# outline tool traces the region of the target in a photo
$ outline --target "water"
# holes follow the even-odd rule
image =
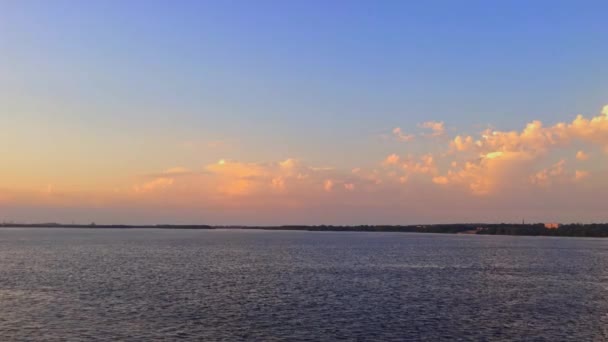
[[[0,341],[157,340],[291,341],[354,340],[362,341],[441,340],[484,341],[530,340],[543,341],[600,341],[608,339],[608,240],[592,239],[380,233],[362,233],[170,230],[0,229]]]

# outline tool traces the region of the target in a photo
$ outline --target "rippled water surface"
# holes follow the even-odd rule
[[[486,341],[490,340],[601,341],[608,339],[608,240],[592,239],[382,233],[356,233],[201,230],[0,229],[0,341],[38,340],[42,341],[91,340],[198,340],[213,341],[334,340],[338,339],[367,341],[438,340]]]

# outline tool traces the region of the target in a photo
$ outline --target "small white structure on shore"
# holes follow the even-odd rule
[[[556,229],[560,227],[562,225],[558,223],[545,223],[544,225],[546,229]]]

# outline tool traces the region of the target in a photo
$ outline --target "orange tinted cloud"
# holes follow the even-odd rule
[[[474,194],[488,194],[506,184],[524,183],[526,178],[536,184],[546,186],[574,179],[583,180],[589,175],[589,171],[579,170],[577,177],[574,171],[565,170],[565,160],[553,165],[546,166],[540,171],[534,171],[550,155],[558,155],[575,144],[588,146],[589,150],[596,146],[606,149],[608,145],[608,124],[607,107],[604,108],[601,114],[590,119],[579,115],[569,123],[560,123],[550,126],[544,126],[542,122],[535,120],[528,123],[522,131],[510,131],[484,130],[477,139],[471,136],[458,135],[450,141],[448,149],[452,165],[457,160],[466,161],[460,168],[453,166],[447,170],[441,178],[436,178],[435,183],[443,185],[450,184],[467,184]],[[590,156],[580,149],[575,156],[579,160],[587,160]]]
[[[134,186],[134,191],[139,193],[142,192],[146,192],[155,191],[168,188],[168,187],[172,186],[174,182],[174,178],[161,177],[148,182],[143,184]]]
[[[387,156],[384,161],[384,164],[389,165],[395,165],[399,163],[400,157],[399,156],[395,154],[390,154],[392,155]]]
[[[334,182],[332,180],[328,179],[329,180],[325,180],[324,183],[323,187],[325,191],[330,192],[333,190],[334,186]]]
[[[590,172],[582,170],[576,170],[575,173],[574,179],[575,181],[579,181],[584,179],[590,176]]]
[[[397,141],[405,142],[409,142],[414,140],[415,138],[415,136],[410,134],[407,134],[403,133],[400,127],[397,127],[392,130],[393,136]]]
[[[565,160],[560,160],[560,161],[547,168],[544,169],[538,172],[534,175],[531,178],[532,183],[544,186],[548,185],[556,181],[562,181],[564,178],[566,172],[564,167],[566,162]]]
[[[581,181],[589,179],[590,171],[568,169],[566,159],[562,158],[558,163],[548,163],[549,157],[571,148],[574,143],[586,145],[589,150],[595,146],[604,147],[608,133],[608,120],[605,113],[590,119],[578,115],[571,123],[559,123],[548,126],[537,120],[531,121],[520,131],[483,130],[476,139],[473,135],[457,135],[450,140],[446,140],[443,151],[401,156],[395,153],[386,156],[378,168],[355,168],[350,172],[342,171],[329,167],[311,167],[293,158],[277,162],[263,163],[247,163],[225,160],[205,167],[206,175],[198,175],[204,180],[205,187],[200,190],[215,196],[272,196],[279,193],[286,196],[310,198],[316,196],[315,191],[334,193],[338,190],[350,192],[357,188],[359,193],[382,191],[389,186],[411,187],[416,184],[443,189],[454,188],[476,195],[488,195],[497,193],[518,184],[522,186],[533,184],[541,186],[563,185],[574,180]],[[165,180],[157,180],[141,185],[141,189],[162,189],[176,185],[166,180],[173,174],[189,172],[185,169],[174,168],[166,171]],[[446,135],[444,122],[430,121],[420,125],[432,131],[433,136]],[[399,127],[392,131],[399,140],[409,140]],[[575,159],[586,160],[589,154],[580,149]]]
[[[444,135],[445,131],[445,127],[444,122],[440,121],[430,121],[422,123],[419,126],[423,128],[431,130],[430,136],[435,137]]]
[[[497,203],[501,200],[525,203],[528,198],[557,201],[558,194],[571,195],[578,191],[589,191],[586,195],[608,191],[606,181],[601,176],[601,167],[608,164],[607,155],[594,151],[608,148],[608,106],[599,115],[591,118],[578,116],[570,122],[545,125],[537,120],[531,121],[520,130],[507,131],[485,130],[476,134],[458,134],[448,139],[443,122],[431,121],[422,125],[436,136],[443,135],[446,139],[427,140],[422,139],[412,146],[402,145],[403,150],[398,153],[377,156],[375,164],[345,169],[335,168],[331,165],[320,167],[292,158],[277,161],[249,162],[224,159],[210,165],[195,167],[173,167],[147,175],[105,191],[71,192],[56,186],[47,187],[45,182],[29,189],[4,191],[0,192],[0,200],[4,203],[40,203],[59,206],[98,205],[118,205],[172,207],[199,209],[228,210],[232,213],[250,210],[258,212],[289,208],[295,210],[305,208],[322,207],[329,211],[335,207],[368,209],[379,208],[409,208],[421,201],[432,207],[436,203],[445,203],[447,209],[453,203],[472,203],[478,206],[487,203]],[[398,137],[409,137],[399,129],[392,132]],[[551,191],[552,197],[538,197]]]
[[[581,150],[579,151],[578,151],[576,155],[576,159],[579,160],[584,161],[589,159],[589,155],[583,151]]]

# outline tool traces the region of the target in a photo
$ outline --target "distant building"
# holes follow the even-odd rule
[[[562,225],[558,223],[545,223],[544,225],[546,229],[556,229],[560,227]]]

